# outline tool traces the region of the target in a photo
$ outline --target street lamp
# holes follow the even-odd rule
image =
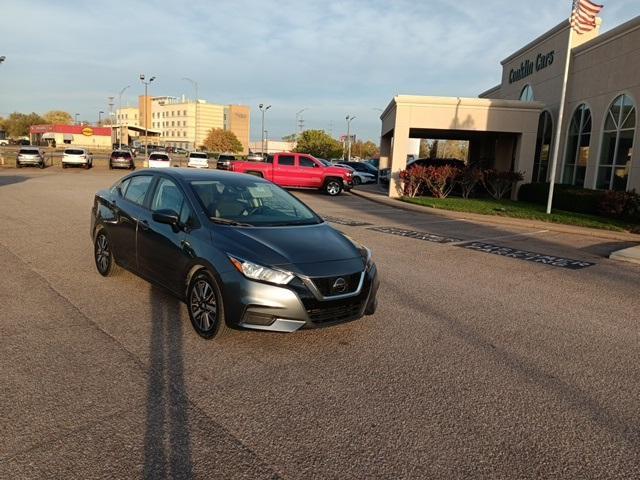
[[[346,115],[345,119],[347,123],[347,161],[351,161],[351,144],[350,127],[351,121],[355,119],[357,117]]]
[[[148,85],[155,80],[155,76],[150,77],[148,81],[145,81],[145,74],[140,74],[139,78],[145,87],[144,102],[144,117],[145,139],[145,155],[149,154],[148,153],[148,134],[147,107]]]
[[[130,88],[130,84],[120,90],[119,95],[119,111],[118,115],[121,117],[122,115],[122,96],[125,91],[129,88]],[[123,148],[122,147],[122,121],[120,117],[118,120],[119,132],[119,149]]]
[[[104,111],[99,111],[98,114],[98,125],[100,128],[101,124],[101,117],[103,113],[104,115]]]
[[[296,138],[298,137],[297,133],[296,133],[299,127],[299,118],[304,111],[308,110],[308,107],[306,107],[296,112],[296,123],[294,131],[294,138],[298,139]]]
[[[75,113],[74,116],[74,124],[77,125],[78,125],[78,119],[79,113]]]
[[[261,110],[262,114],[262,126],[261,124],[262,140],[261,153],[264,159],[265,141],[265,131],[264,127],[265,119],[265,112],[272,107],[269,105],[265,107],[264,104],[259,104],[259,109]]]

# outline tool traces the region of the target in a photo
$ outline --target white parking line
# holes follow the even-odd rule
[[[538,230],[540,231],[529,232],[491,237],[487,237],[474,239],[470,239],[457,242],[448,243],[447,245],[457,246],[458,245],[473,242],[484,242],[490,240],[509,238],[517,237],[522,236],[531,236],[549,232],[549,230]]]

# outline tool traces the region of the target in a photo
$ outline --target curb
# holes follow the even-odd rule
[[[554,232],[586,236],[611,240],[630,242],[640,242],[640,235],[626,232],[619,232],[582,227],[532,220],[523,220],[506,217],[442,210],[412,204],[356,189],[352,189],[350,193],[370,201],[402,210],[425,214],[470,221],[478,223],[486,223],[507,226],[545,229]]]

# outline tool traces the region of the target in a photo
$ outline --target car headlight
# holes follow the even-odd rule
[[[234,257],[229,254],[229,259],[236,269],[246,277],[250,279],[283,285],[289,283],[294,277],[294,275],[286,271],[274,269]]]
[[[360,250],[363,260],[365,264],[365,270],[368,271],[370,270],[372,265],[373,265],[372,257],[372,253],[370,249],[364,246],[360,246]]]

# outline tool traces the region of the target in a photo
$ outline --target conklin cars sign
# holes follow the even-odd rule
[[[552,51],[546,54],[538,54],[534,62],[528,59],[521,63],[519,69],[511,69],[509,75],[509,82],[510,84],[521,80],[533,74],[535,69],[536,72],[544,69],[552,65],[554,61],[554,55],[555,51]]]

